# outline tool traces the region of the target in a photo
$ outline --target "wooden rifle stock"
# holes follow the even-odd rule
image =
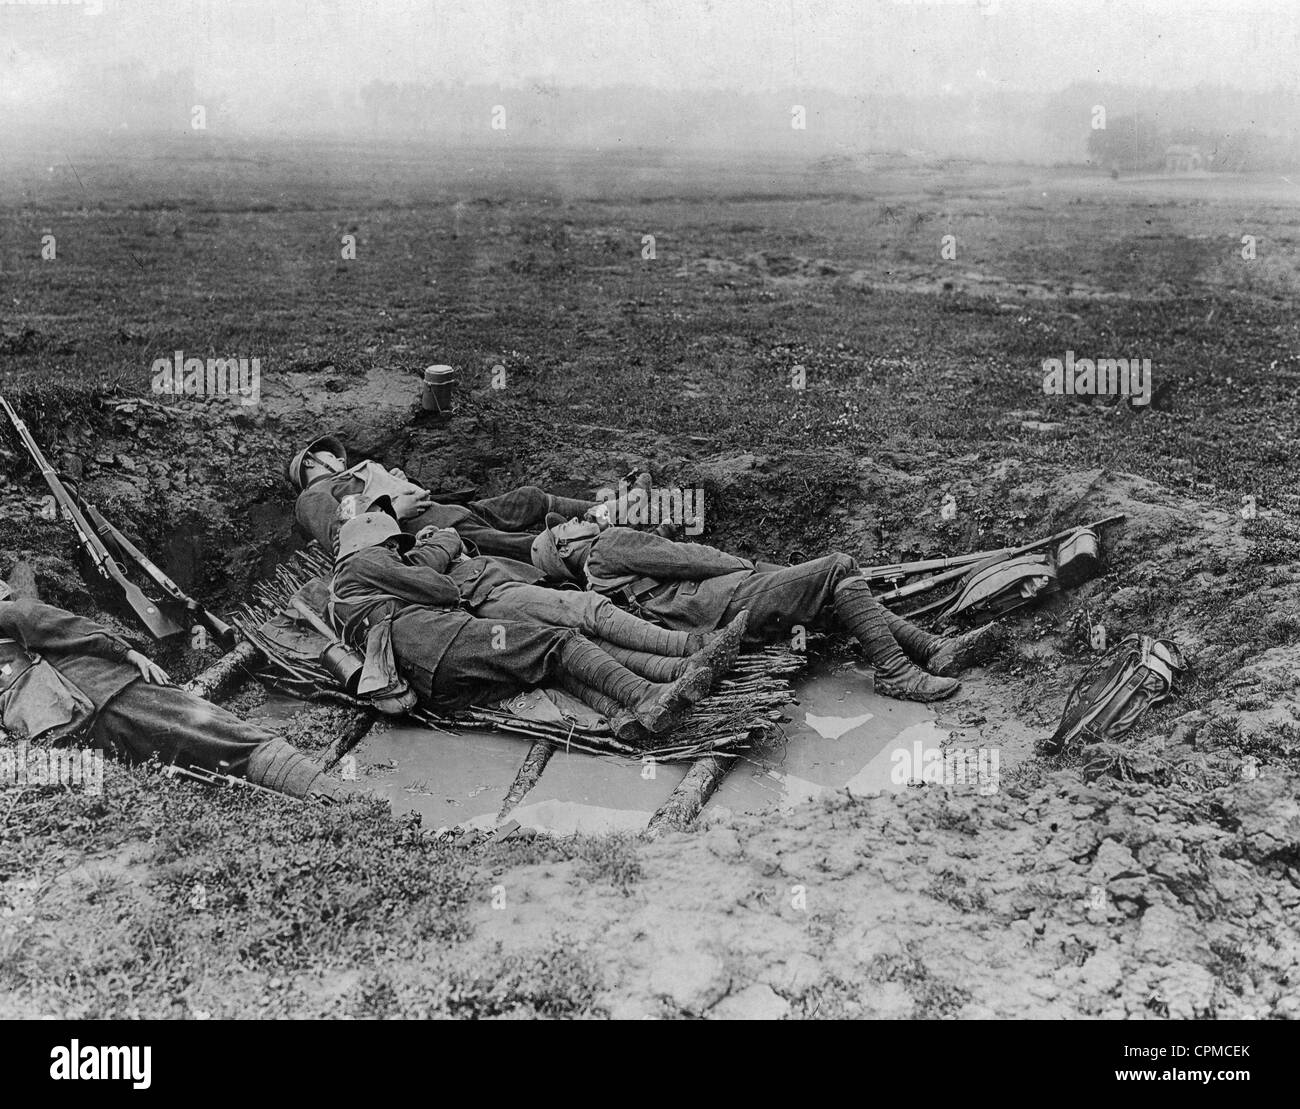
[[[124,574],[100,539],[95,535],[76,504],[35,442],[26,426],[6,399],[0,395],[0,403],[57,502],[73,525],[80,544],[102,578],[116,587],[137,617],[154,638],[161,639],[185,630],[172,620],[132,582]]]

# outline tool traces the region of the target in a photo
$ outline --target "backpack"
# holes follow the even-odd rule
[[[1128,732],[1145,709],[1169,698],[1186,669],[1186,664],[1179,649],[1173,642],[1144,635],[1131,634],[1114,646],[1085,672],[1067,697],[1062,719],[1055,733],[1042,744],[1045,753],[1056,753],[1078,741],[1087,744],[1116,739]]]
[[[977,569],[964,581],[955,600],[945,614],[948,619],[978,622],[995,618],[1031,604],[1058,590],[1058,571],[1052,558],[1046,554],[1026,554],[1004,560],[982,569]]]
[[[57,669],[36,653],[28,650],[16,640],[0,637],[0,725],[7,732],[24,739],[51,745],[62,745],[78,738],[92,723],[95,711],[93,703]]]

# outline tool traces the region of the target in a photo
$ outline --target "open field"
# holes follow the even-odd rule
[[[646,152],[585,153],[124,138],[98,147],[72,141],[7,152],[0,188],[0,383],[46,447],[108,514],[131,524],[167,571],[210,603],[230,603],[293,546],[284,456],[316,430],[334,430],[433,489],[500,491],[522,482],[583,494],[646,462],[659,480],[707,489],[707,543],[780,561],[837,549],[873,563],[992,547],[1121,510],[1129,514],[1104,576],[1014,625],[1013,644],[962,693],[963,743],[1002,747],[1004,785],[994,799],[926,791],[809,803],[783,822],[742,817],[651,843],[605,836],[452,851],[364,805],[320,814],[110,768],[103,799],[35,790],[0,795],[0,1010],[4,1015],[545,1014],[1297,1016],[1300,886],[1300,503],[1295,452],[1300,436],[1300,188],[1285,179],[1121,179],[1070,169],[858,157],[718,163]],[[1184,696],[1150,715],[1104,766],[1083,767],[1033,755],[1088,657],[1087,627],[1174,637],[1194,665]],[[8,436],[0,438],[0,574],[27,557],[47,599],[91,611],[66,529],[35,517],[40,482]],[[260,358],[262,402],[170,400],[166,412],[105,401],[151,397],[152,360],[175,352]],[[1041,362],[1064,354],[1152,359],[1151,405],[1043,395]],[[438,361],[461,368],[458,414],[443,426],[412,419],[420,367]],[[312,708],[295,739],[323,747],[329,712]],[[214,656],[177,649],[163,661],[183,677]],[[56,260],[40,260],[44,233],[57,240]],[[956,260],[940,257],[942,236],[956,236]]]

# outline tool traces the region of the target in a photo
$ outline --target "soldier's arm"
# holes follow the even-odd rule
[[[333,551],[333,543],[337,530],[336,516],[338,511],[338,504],[329,481],[321,480],[309,486],[298,496],[295,506],[295,520],[302,532],[314,539],[328,551]]]
[[[407,555],[408,561],[427,567],[441,574],[446,572],[463,549],[462,541],[456,533],[447,529],[441,529],[432,533],[426,539],[421,539]]]
[[[460,592],[455,582],[448,576],[428,566],[407,564],[390,552],[379,555],[363,552],[349,560],[341,574],[337,594],[340,601],[346,602],[356,598],[356,594],[368,592],[386,594],[408,603],[444,608],[454,608],[460,604]]]
[[[706,545],[678,543],[654,534],[623,528],[611,528],[601,534],[593,546],[589,569],[602,576],[613,577],[629,574],[641,575],[664,580],[700,580],[754,568],[750,561]]]
[[[94,621],[37,601],[20,600],[0,603],[0,634],[19,641],[30,650],[84,654],[124,662],[132,649],[126,641]]]

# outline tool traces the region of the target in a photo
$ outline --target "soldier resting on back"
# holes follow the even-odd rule
[[[573,628],[548,626],[529,621],[475,618],[463,604],[462,584],[441,571],[449,565],[445,534],[434,531],[419,541],[403,532],[390,515],[379,511],[362,513],[342,525],[331,589],[330,613],[352,643],[375,635],[390,644],[397,668],[426,705],[446,711],[499,699],[552,681],[609,718],[612,729],[622,739],[642,739],[645,731],[659,736],[681,723],[712,685],[713,674],[708,665],[693,666],[670,682],[651,682],[622,665]]]
[[[59,744],[85,742],[135,764],[157,756],[162,763],[232,775],[294,796],[333,799],[341,792],[316,763],[283,739],[243,721],[223,709],[171,684],[166,673],[124,640],[92,620],[31,599],[13,599],[9,584],[0,580],[0,720],[7,732],[33,742]]]
[[[999,633],[990,625],[955,639],[931,635],[888,610],[875,598],[852,557],[838,553],[790,567],[757,569],[753,562],[703,544],[674,542],[654,534],[553,516],[533,544],[533,563],[553,580],[579,583],[633,609],[646,619],[680,630],[710,630],[728,621],[743,609],[749,611],[747,637],[754,642],[774,642],[788,637],[794,625],[809,627],[821,614],[832,615],[857,640],[875,671],[875,688],[884,695],[919,701],[933,701],[953,696],[961,684],[950,676],[969,666],[992,645]]]
[[[361,494],[371,499],[384,495],[391,497],[402,530],[412,535],[428,526],[454,529],[482,554],[505,556],[529,562],[532,539],[542,529],[547,512],[580,517],[600,503],[550,494],[535,486],[523,486],[496,497],[473,501],[466,505],[438,503],[430,492],[407,478],[401,470],[391,470],[372,460],[350,465],[345,445],[332,435],[318,437],[292,457],[287,466],[287,478],[299,491],[294,514],[299,527],[329,552],[334,548],[332,526],[339,501],[349,494]]]

